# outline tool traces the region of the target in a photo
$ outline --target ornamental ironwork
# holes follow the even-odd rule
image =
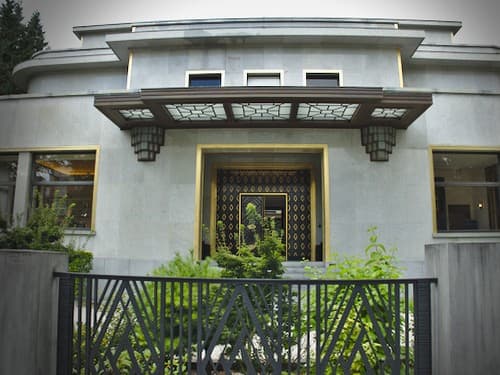
[[[432,373],[431,354],[431,309],[430,286],[436,279],[362,280],[277,280],[168,278],[56,273],[59,279],[58,345],[57,374],[236,374],[351,374],[357,372],[365,374],[428,374]]]
[[[175,121],[215,121],[226,120],[227,118],[223,105],[219,103],[209,103],[207,104],[167,104],[165,107]]]
[[[122,115],[125,120],[149,120],[154,119],[154,116],[150,109],[144,108],[142,109],[121,109],[117,111]]]
[[[122,130],[127,130],[140,126],[154,126],[166,129],[255,128],[285,128],[361,129],[376,128],[407,129],[432,103],[432,94],[427,92],[366,87],[224,87],[204,88],[170,88],[144,89],[134,92],[96,95],[94,105]],[[373,160],[387,160],[395,143],[390,140],[383,143],[367,142],[371,145],[367,149]],[[369,133],[378,133],[370,129]],[[382,132],[391,133],[388,129]]]
[[[290,117],[290,113],[291,103],[233,103],[232,106],[233,115],[236,120],[288,120]]]
[[[375,108],[371,114],[371,117],[375,118],[394,119],[400,119],[406,114],[407,110],[408,109],[402,108]]]
[[[358,104],[338,103],[300,103],[298,107],[297,116],[297,120],[303,120],[320,121],[324,120],[333,121],[350,121],[358,108]]]

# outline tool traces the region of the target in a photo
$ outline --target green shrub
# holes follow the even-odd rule
[[[192,249],[189,254],[183,255],[176,253],[173,259],[153,270],[151,276],[177,278],[174,282],[166,282],[164,293],[166,306],[163,317],[159,316],[159,305],[151,302],[160,300],[162,296],[160,287],[157,282],[149,281],[140,284],[137,288],[133,288],[136,292],[133,297],[141,308],[138,312],[129,305],[124,311],[124,305],[118,306],[114,314],[110,319],[110,325],[104,334],[99,351],[103,354],[109,351],[116,357],[116,366],[121,374],[128,374],[132,369],[132,353],[143,373],[155,373],[156,369],[151,360],[152,356],[159,356],[161,351],[159,346],[148,341],[147,336],[154,337],[160,329],[162,319],[167,336],[163,344],[165,356],[163,360],[166,373],[188,373],[188,353],[185,334],[190,326],[193,331],[193,337],[196,337],[196,328],[192,325],[198,318],[198,307],[204,312],[211,302],[212,292],[216,286],[208,290],[204,288],[201,300],[202,305],[199,306],[198,289],[196,283],[182,282],[182,278],[220,278],[220,270],[213,266],[210,258],[200,261],[195,260]],[[113,368],[107,359],[102,363],[107,373],[113,373]],[[148,330],[146,335],[142,326],[138,322],[139,317],[135,314],[141,314],[142,321],[151,323],[145,325]],[[133,353],[128,352],[123,346],[124,341],[128,341],[133,349]],[[129,330],[130,322],[134,328]]]
[[[69,272],[89,273],[92,269],[93,254],[87,251],[82,250],[68,249],[69,261]]]
[[[389,370],[379,361],[387,355],[374,327],[373,316],[386,343],[390,343],[396,321],[400,321],[401,329],[410,329],[404,326],[404,319],[398,320],[395,315],[394,308],[390,313],[388,309],[391,299],[390,295],[395,292],[386,284],[364,286],[364,293],[368,296],[372,317],[369,312],[362,297],[354,291],[353,285],[349,284],[334,285],[325,286],[321,293],[321,298],[326,300],[319,306],[321,321],[328,321],[328,326],[332,327],[339,323],[337,312],[341,314],[347,314],[342,331],[335,346],[338,350],[334,350],[329,362],[330,367],[325,370],[325,374],[334,374],[333,368],[339,369],[341,362],[348,361],[348,357],[352,352],[356,353],[349,372],[355,374],[363,374],[368,371],[360,352],[355,350],[358,338],[365,335],[361,345],[364,354],[371,368],[375,369],[375,373],[383,373]],[[368,230],[369,234],[369,243],[365,249],[365,257],[353,256],[342,256],[334,254],[332,264],[323,270],[308,266],[304,267],[309,278],[329,280],[396,279],[402,276],[402,268],[397,265],[396,248],[388,248],[379,241],[375,226]],[[320,338],[322,342],[329,342],[331,331],[324,330]],[[409,353],[410,363],[402,363],[403,368],[411,367],[412,363],[413,353]],[[401,295],[401,312],[406,302]],[[316,297],[311,297],[314,312]],[[353,304],[347,312],[350,299]]]
[[[53,202],[50,204],[43,203],[41,195],[36,191],[35,196],[36,205],[32,210],[26,225],[22,227],[16,226],[7,229],[2,233],[0,233],[0,248],[37,250],[56,251],[66,252],[69,256],[69,270],[75,272],[89,272],[92,268],[92,263],[93,257],[92,253],[78,249],[72,244],[65,244],[64,239],[65,232],[72,220],[70,213],[72,206],[67,204],[67,197],[56,192]]]
[[[215,258],[216,262],[222,269],[222,276],[228,278],[265,278],[272,279],[281,278],[284,272],[283,266],[285,247],[282,241],[282,236],[275,228],[274,220],[267,218],[264,221],[261,216],[257,211],[255,205],[249,203],[246,207],[246,216],[251,218],[248,227],[241,226],[240,232],[237,237],[241,239],[234,254],[226,245],[224,233],[224,224],[218,221],[217,234],[217,252]],[[252,243],[246,243],[244,240],[246,236],[253,239]],[[260,227],[262,230],[262,237],[260,234]]]
[[[220,277],[220,271],[212,265],[212,260],[209,258],[199,261],[195,260],[193,250],[191,249],[188,255],[183,256],[178,253],[176,253],[173,259],[153,270],[151,275],[162,277],[183,277],[206,278],[215,278]]]

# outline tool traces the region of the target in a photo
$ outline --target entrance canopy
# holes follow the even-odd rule
[[[148,134],[142,138],[155,139],[157,152],[162,144],[164,129],[215,128],[329,128],[362,129],[362,142],[365,146],[385,139],[386,146],[381,147],[387,156],[395,142],[394,129],[407,129],[432,103],[432,94],[427,92],[378,88],[346,87],[327,88],[322,87],[211,87],[209,88],[182,88],[144,89],[134,92],[95,95],[94,105],[122,130],[132,129],[132,142],[140,160],[154,160],[154,155],[150,153],[155,147],[141,155],[141,150],[137,151],[137,145],[143,143],[139,134]],[[372,152],[376,146],[366,147],[373,160],[377,160],[376,155]]]
[[[121,129],[128,129],[138,126],[159,126],[165,128],[201,128],[266,127],[357,128],[382,125],[405,129],[432,104],[432,94],[423,92],[402,90],[389,90],[381,88],[356,88],[344,87],[334,88],[312,87],[223,87],[219,88],[187,88],[143,89],[138,92],[95,95],[95,106],[108,117]]]

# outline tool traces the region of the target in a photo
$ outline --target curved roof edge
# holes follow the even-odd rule
[[[389,24],[393,29],[396,24],[397,28],[426,30],[447,30],[455,34],[459,31],[462,26],[460,21],[427,20],[409,19],[362,18],[330,18],[322,17],[318,18],[308,17],[262,17],[260,18],[228,18],[173,20],[151,21],[135,22],[95,25],[75,26],[72,32],[79,38],[87,34],[118,33],[131,32],[133,28],[148,28],[152,27],[169,28],[181,28],[215,26],[218,24],[223,24],[227,26],[229,24],[238,25],[262,23],[274,24],[285,23],[307,23],[325,26],[350,27],[363,27],[361,26],[382,27]]]
[[[99,48],[95,49],[77,49],[55,50],[45,50],[34,54],[32,59],[23,62],[15,66],[13,70],[13,76],[15,84],[25,90],[30,77],[39,72],[45,72],[84,68],[88,69],[121,66],[126,66],[126,62],[120,61],[114,52],[108,48]]]

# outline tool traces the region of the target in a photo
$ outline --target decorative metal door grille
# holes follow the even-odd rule
[[[288,194],[287,242],[287,260],[296,260],[311,259],[311,181],[310,170],[242,170],[221,169],[217,170],[217,199],[216,218],[225,224],[225,236],[227,245],[233,249],[237,248],[235,236],[239,229],[239,193],[284,193]]]
[[[58,374],[288,374],[431,374],[430,285],[436,279],[403,280],[353,281],[214,279],[181,279],[57,273],[60,281],[58,340]]]

